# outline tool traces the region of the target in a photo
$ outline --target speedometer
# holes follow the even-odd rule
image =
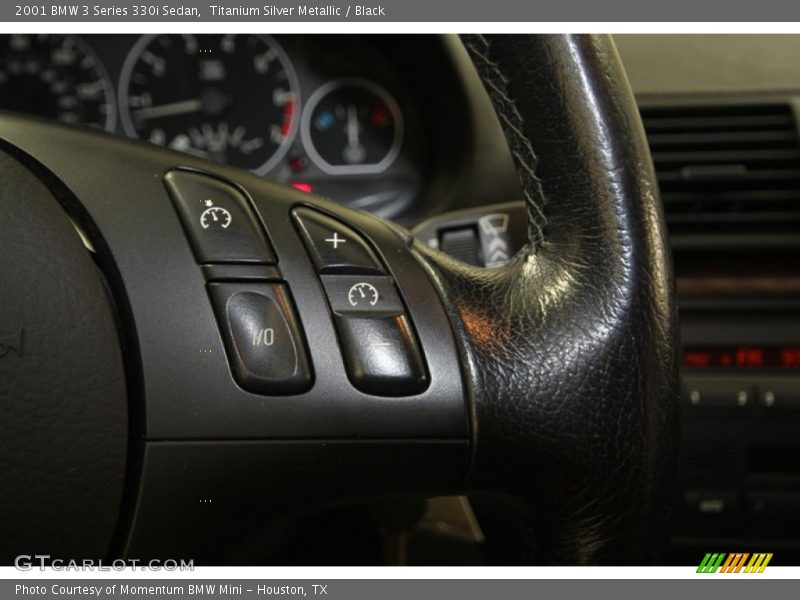
[[[265,174],[284,156],[296,132],[299,97],[297,79],[289,59],[273,38],[261,35],[162,35],[142,37],[131,51],[123,68],[120,84],[121,121],[128,134],[170,148]]]
[[[89,125],[109,130],[113,129],[115,117],[113,91],[107,72],[98,58],[87,44],[78,37],[70,35],[48,35],[14,34],[0,37],[0,108],[32,114],[74,124]]]

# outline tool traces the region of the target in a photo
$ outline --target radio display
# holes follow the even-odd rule
[[[800,369],[800,347],[764,347],[743,346],[739,347],[689,347],[684,349],[683,364],[685,368],[738,368],[742,369],[757,368],[780,369]]]

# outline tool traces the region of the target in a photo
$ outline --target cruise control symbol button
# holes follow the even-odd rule
[[[191,244],[197,263],[203,265],[234,263],[248,263],[274,265],[277,261],[262,227],[244,192],[233,185],[209,175],[175,169],[164,175],[164,183]]]
[[[392,278],[385,276],[322,275],[321,279],[332,311],[336,314],[347,314],[394,315],[404,313],[404,308],[395,288]]]
[[[215,206],[213,201],[209,199],[204,201],[207,208],[201,213],[200,219],[200,223],[203,229],[208,229],[211,227],[226,229],[232,222],[232,217],[230,212],[226,208]]]
[[[353,285],[348,292],[348,300],[351,306],[353,307],[366,305],[375,306],[380,298],[379,292],[372,284],[365,282],[361,282]]]

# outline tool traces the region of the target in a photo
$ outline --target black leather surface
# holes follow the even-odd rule
[[[65,213],[43,185],[17,162],[0,150],[0,368],[0,482],[0,564],[11,564],[18,554],[42,554],[75,559],[106,556],[116,523],[125,473],[127,437],[127,415],[125,382],[121,354],[111,307],[94,264]]]
[[[638,112],[610,38],[561,36],[468,36],[463,39],[496,106],[516,160],[530,215],[530,245],[507,267],[494,270],[475,269],[421,247],[448,301],[459,332],[466,366],[473,382],[474,460],[470,486],[508,492],[527,501],[529,525],[527,562],[579,564],[635,564],[655,561],[662,545],[673,477],[677,425],[676,318],[669,257],[655,179]]]

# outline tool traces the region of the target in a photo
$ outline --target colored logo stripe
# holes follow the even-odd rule
[[[735,553],[727,555],[728,556],[720,571],[722,573],[737,573],[741,570],[750,554],[748,553]]]
[[[716,573],[719,569],[719,573],[763,573],[773,556],[773,553],[756,553],[751,555],[750,553],[706,553],[696,572],[701,573]]]
[[[763,573],[770,561],[773,555],[772,553],[765,554],[761,553],[759,554],[754,554],[744,571],[746,573]]]
[[[706,553],[700,565],[697,570],[698,573],[715,573],[727,555],[724,553]]]

